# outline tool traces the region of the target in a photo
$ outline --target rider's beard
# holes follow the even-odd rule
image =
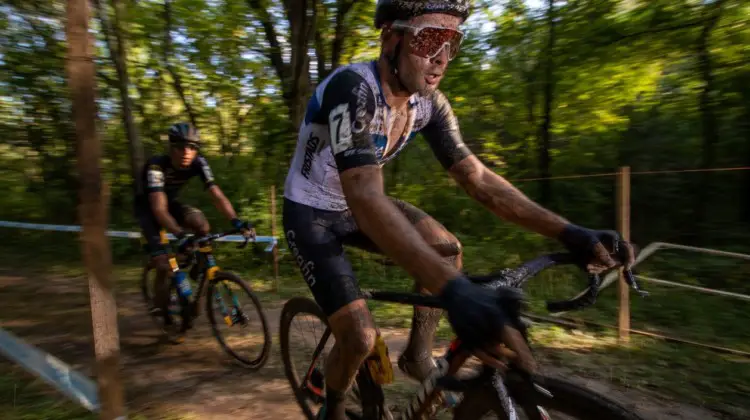
[[[417,94],[423,97],[430,96],[438,87],[439,83],[431,84],[427,83],[426,78],[429,73],[430,67],[433,67],[428,60],[412,54],[406,54],[401,58],[399,75],[402,83],[406,88],[410,94]]]

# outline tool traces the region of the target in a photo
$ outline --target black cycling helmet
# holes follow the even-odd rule
[[[170,144],[193,144],[199,147],[202,144],[197,130],[191,123],[180,122],[171,126],[168,133]]]
[[[397,20],[408,20],[416,16],[429,13],[440,13],[449,14],[460,17],[464,22],[470,14],[470,0],[378,0],[377,2],[374,22],[375,28],[380,29],[384,23]]]

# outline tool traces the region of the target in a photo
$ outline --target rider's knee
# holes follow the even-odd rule
[[[166,254],[157,255],[152,257],[152,261],[151,262],[153,266],[158,272],[163,273],[167,273],[171,272],[171,266],[169,262],[169,256]]]
[[[210,225],[207,219],[202,211],[193,208],[185,217],[185,223],[188,228],[194,232],[199,235],[207,235],[210,231]]]
[[[329,321],[334,333],[337,342],[345,353],[351,354],[352,360],[360,360],[367,356],[375,346],[376,338],[376,332],[374,324],[366,304],[364,300],[358,299],[341,308],[329,316]]]
[[[462,246],[457,237],[450,232],[441,224],[431,217],[423,217],[416,225],[417,229],[425,240],[429,243],[434,250],[444,258],[449,259],[456,267],[460,269],[462,262]]]
[[[441,256],[450,261],[456,268],[460,269],[462,266],[463,250],[461,242],[451,233],[446,230],[446,231],[441,232],[436,241],[432,241],[432,246]]]
[[[347,338],[348,350],[352,352],[359,358],[363,358],[370,354],[370,353],[375,346],[377,337],[375,329],[371,328],[363,328],[349,333]]]

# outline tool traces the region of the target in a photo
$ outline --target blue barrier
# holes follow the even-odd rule
[[[48,231],[81,232],[83,227],[74,225],[64,225],[44,224],[4,221],[0,221],[0,227],[17,228],[24,229]],[[278,243],[278,238],[271,236],[256,236],[254,242],[259,243],[268,243],[269,245],[265,248],[265,252],[271,252]],[[118,237],[135,239],[139,239],[141,236],[140,232],[120,231],[115,231],[107,230],[107,235],[111,237]],[[244,242],[244,237],[240,235],[230,235],[218,239],[218,241],[231,242]],[[176,238],[171,234],[167,234],[169,239],[173,240]]]
[[[34,373],[55,388],[90,411],[97,413],[100,409],[96,384],[90,379],[74,370],[70,366],[53,356],[39,350],[33,346],[27,344],[12,334],[0,328],[0,352],[13,361],[23,366],[26,370]]]

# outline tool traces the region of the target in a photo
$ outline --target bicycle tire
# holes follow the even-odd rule
[[[223,350],[243,365],[247,367],[251,370],[257,370],[263,367],[269,358],[272,338],[265,313],[259,300],[248,284],[233,273],[220,271],[216,274],[215,278],[207,284],[205,304],[207,314],[214,336]],[[214,311],[212,305],[215,288],[218,283],[226,281],[236,284],[252,301],[262,325],[264,342],[259,356],[254,359],[249,359],[240,355],[229,346],[224,339],[218,327]]]
[[[284,304],[280,318],[280,345],[285,374],[304,417],[309,420],[315,420],[316,414],[308,403],[307,394],[300,388],[301,381],[295,370],[293,361],[291,360],[289,336],[291,323],[295,316],[302,314],[314,316],[318,318],[328,327],[328,323],[327,318],[317,303],[310,299],[302,297],[293,297]]]
[[[644,418],[618,403],[604,396],[579,385],[561,378],[543,377],[544,388],[552,393],[552,398],[539,394],[539,404],[546,409],[557,411],[580,420],[645,420]],[[464,392],[464,398],[455,409],[454,420],[472,420],[479,419],[493,411],[501,419],[508,419],[497,393],[491,385],[486,384],[477,389]],[[526,413],[536,412],[534,404],[524,397],[524,393],[513,386],[513,382],[505,382],[517,405]],[[528,418],[537,418],[527,413]]]
[[[308,298],[302,297],[293,297],[286,302],[283,307],[280,318],[280,345],[285,374],[289,382],[296,400],[302,411],[304,417],[308,420],[316,420],[316,414],[308,403],[307,394],[300,388],[300,379],[295,371],[293,363],[291,360],[289,335],[291,322],[296,315],[303,314],[314,316],[321,320],[327,327],[329,326],[327,318],[318,304],[314,301]],[[367,388],[370,386],[363,383],[365,376],[361,374],[366,370],[361,368],[356,380],[361,393],[363,388]],[[346,409],[347,417],[352,420],[361,420],[365,417]]]

